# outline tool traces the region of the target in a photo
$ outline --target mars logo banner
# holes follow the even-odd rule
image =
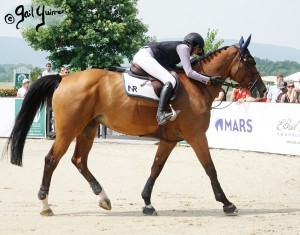
[[[246,132],[251,133],[253,128],[252,125],[252,119],[218,119],[215,123],[215,127],[217,131],[222,131],[239,132]]]

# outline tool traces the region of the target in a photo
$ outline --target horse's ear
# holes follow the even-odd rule
[[[240,48],[244,42],[244,39],[242,35],[239,42]]]
[[[251,38],[251,33],[250,35],[245,42],[241,45],[241,49],[242,51],[247,50],[248,45],[250,44]]]

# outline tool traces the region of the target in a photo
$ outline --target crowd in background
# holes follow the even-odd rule
[[[230,96],[230,101],[235,102],[241,103],[246,102],[254,102],[287,103],[300,103],[300,79],[296,87],[294,81],[284,81],[283,75],[278,75],[276,81],[274,85],[269,87],[268,91],[265,93],[263,97],[259,98],[253,97],[251,93],[247,88],[243,87],[238,87],[233,89]],[[219,94],[215,99],[215,101],[226,101],[226,91],[222,88]]]
[[[67,76],[70,72],[69,68],[67,67],[62,67],[59,72],[54,72],[52,71],[52,67],[51,63],[47,63],[45,69],[40,76],[39,74],[37,78],[38,80],[40,77],[54,74],[58,74],[62,76],[63,77]],[[27,79],[23,79],[22,83],[22,87],[19,88],[17,92],[17,97],[21,98],[25,96],[30,84],[30,80],[26,78]]]

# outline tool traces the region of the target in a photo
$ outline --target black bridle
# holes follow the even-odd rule
[[[234,47],[238,50],[239,53],[236,55],[239,56],[239,63],[238,63],[236,71],[232,79],[232,80],[236,80],[233,78],[235,78],[237,74],[241,67],[240,65],[242,61],[244,63],[244,67],[247,75],[250,81],[252,80],[252,75],[256,74],[260,75],[259,72],[251,73],[250,69],[250,66],[255,66],[256,63],[255,62],[252,56],[248,50],[249,49],[242,51],[239,46],[235,45]],[[258,81],[258,79],[257,78],[254,82],[250,82],[247,86],[242,86],[246,88],[251,92],[252,92]],[[225,82],[224,81],[223,85],[235,88],[241,86],[240,84],[236,84]],[[246,58],[251,58],[251,61]],[[242,79],[241,83],[243,81]]]
[[[256,64],[252,56],[248,50],[249,49],[242,51],[238,45],[234,45],[234,46],[238,51],[237,57],[238,56],[239,56],[239,60],[236,71],[232,79],[233,81],[241,67],[240,65],[242,61],[244,63],[244,67],[247,75],[250,81],[252,80],[252,75],[257,74],[261,75],[260,74],[259,72],[251,73],[250,68],[250,66],[252,66]],[[229,89],[229,87],[235,88],[240,87],[242,85],[230,82],[228,82],[224,81],[222,85],[227,87],[225,93],[225,95],[226,97]],[[247,86],[242,86],[243,87],[244,87],[251,92],[252,92],[256,85],[258,81],[258,79],[257,78],[254,82],[250,82]],[[212,109],[216,109],[219,105],[220,106],[223,101],[220,101],[220,103],[212,108]],[[233,103],[233,101],[226,106],[218,109],[222,109],[227,107]],[[249,57],[253,59],[249,60],[248,59]],[[242,79],[241,83],[243,81]]]

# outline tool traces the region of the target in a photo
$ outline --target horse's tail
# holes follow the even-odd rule
[[[25,142],[27,134],[29,131],[32,123],[37,112],[44,104],[46,100],[51,101],[54,92],[56,88],[59,84],[62,78],[60,75],[56,74],[57,75],[48,75],[41,78],[32,83],[29,88],[27,92],[23,101],[22,106],[17,116],[11,133],[6,145],[6,151],[10,150],[10,159],[11,163],[22,167],[22,163],[23,151]]]

